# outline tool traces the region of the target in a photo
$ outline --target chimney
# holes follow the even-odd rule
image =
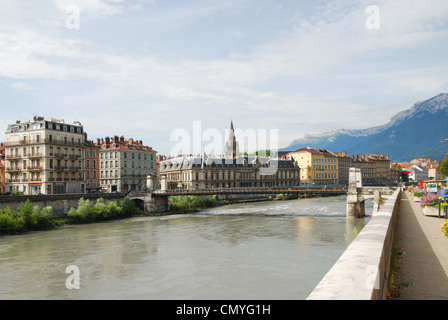
[[[97,145],[99,146],[101,143],[101,139],[99,138],[97,138]]]
[[[105,138],[106,144],[110,144],[110,138],[108,137]]]
[[[119,139],[119,137],[118,136],[114,136],[114,143],[118,143]]]

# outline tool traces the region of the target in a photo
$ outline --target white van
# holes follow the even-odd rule
[[[426,191],[429,193],[437,193],[438,191],[438,187],[437,183],[428,183],[426,186]]]

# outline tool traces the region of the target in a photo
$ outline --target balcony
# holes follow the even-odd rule
[[[39,158],[43,157],[43,154],[39,153],[31,153],[33,154],[29,154],[28,157],[29,158]]]
[[[45,142],[44,139],[32,139],[30,140],[26,140],[10,141],[6,142],[5,146],[8,147],[19,146],[35,144],[42,144]]]
[[[43,169],[42,167],[38,166],[32,166],[34,167],[30,167],[29,166],[28,171],[42,171]]]
[[[13,168],[6,168],[6,172],[8,173],[19,172],[23,169],[19,168],[16,168],[17,167]]]
[[[11,160],[20,159],[23,157],[20,155],[16,154],[12,155],[13,154],[9,155],[6,155],[5,158],[7,160]]]
[[[56,153],[53,155],[57,158],[63,158],[67,156],[66,154],[60,153]]]
[[[80,143],[77,142],[65,141],[49,139],[44,139],[45,143],[50,144],[56,145],[71,146],[80,147],[84,147],[84,142],[80,142]]]
[[[54,169],[59,171],[64,170],[68,170],[68,167],[64,166],[55,166]]]

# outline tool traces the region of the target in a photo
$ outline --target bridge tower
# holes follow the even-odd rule
[[[365,218],[365,199],[362,193],[362,177],[360,168],[349,168],[349,182],[347,195],[346,206],[346,218]]]

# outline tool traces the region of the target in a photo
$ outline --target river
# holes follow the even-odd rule
[[[77,225],[55,230],[0,237],[0,299],[195,299],[256,299],[277,300],[305,299],[336,261],[346,248],[345,234],[350,237],[355,226],[359,232],[368,221],[373,205],[367,202],[365,219],[345,219],[345,196],[237,204],[204,210],[194,214],[131,218],[117,221],[84,225]],[[76,283],[79,279],[79,289],[73,287]],[[76,268],[67,270],[70,265]]]

